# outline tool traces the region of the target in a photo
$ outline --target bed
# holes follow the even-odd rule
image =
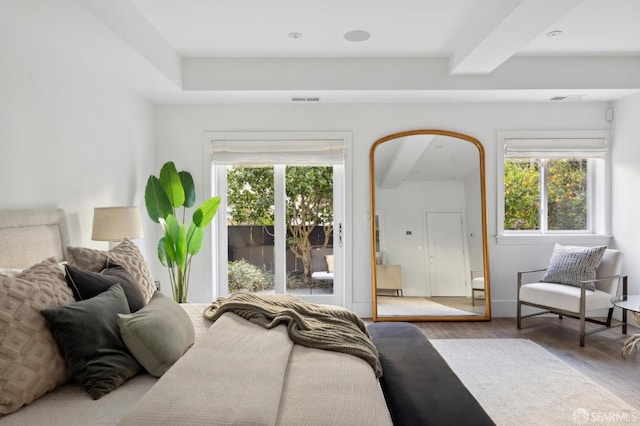
[[[66,344],[53,319],[77,305],[87,306],[80,315],[90,315],[89,303],[121,303],[127,290],[118,284],[92,298],[76,303],[73,291],[59,284],[72,265],[95,265],[98,260],[108,265],[94,268],[93,272],[122,266],[139,285],[146,304],[138,313],[152,306],[169,306],[162,296],[155,292],[146,264],[132,243],[123,243],[108,252],[70,247],[65,212],[59,209],[0,210],[0,338],[0,425],[46,424],[51,425],[237,424],[326,425],[342,424],[391,425],[391,420],[375,369],[364,357],[338,351],[313,348],[292,341],[284,324],[266,328],[246,320],[240,311],[220,311],[213,323],[202,316],[210,304],[170,305],[188,320],[193,333],[188,349],[160,373],[148,366],[149,360],[134,356],[143,366],[134,374],[94,400],[89,395],[83,378],[70,381],[69,360],[63,357],[76,350],[75,342],[57,352],[51,349],[53,344]],[[118,312],[118,325],[137,315]],[[84,320],[86,327],[93,326],[93,321]],[[139,349],[131,349],[131,353],[138,355]]]

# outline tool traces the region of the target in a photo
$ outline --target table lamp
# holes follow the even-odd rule
[[[140,213],[138,206],[125,206],[123,207],[99,207],[94,209],[92,236],[92,240],[97,241],[109,241],[109,249],[114,247],[125,238],[135,239],[144,237],[141,224]]]

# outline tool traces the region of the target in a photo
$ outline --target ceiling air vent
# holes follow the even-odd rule
[[[294,102],[318,102],[320,101],[319,97],[293,97],[290,99]]]
[[[566,96],[556,96],[549,99],[552,101],[559,101],[564,100],[568,97]]]

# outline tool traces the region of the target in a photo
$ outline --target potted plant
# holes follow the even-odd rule
[[[204,235],[204,230],[211,222],[217,212],[221,200],[220,197],[212,197],[205,201],[193,211],[191,224],[187,225],[186,221],[186,209],[195,206],[196,196],[193,179],[190,173],[185,171],[178,172],[173,162],[167,162],[162,167],[158,178],[153,175],[149,176],[145,190],[145,203],[149,217],[155,222],[161,224],[164,234],[158,245],[158,257],[163,266],[168,268],[175,302],[183,303],[187,301],[191,263],[192,259],[201,249]],[[181,221],[175,212],[182,206]]]

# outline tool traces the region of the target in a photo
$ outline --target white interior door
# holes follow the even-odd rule
[[[464,241],[462,213],[458,212],[426,212],[427,266],[431,296],[466,296],[466,275]]]

